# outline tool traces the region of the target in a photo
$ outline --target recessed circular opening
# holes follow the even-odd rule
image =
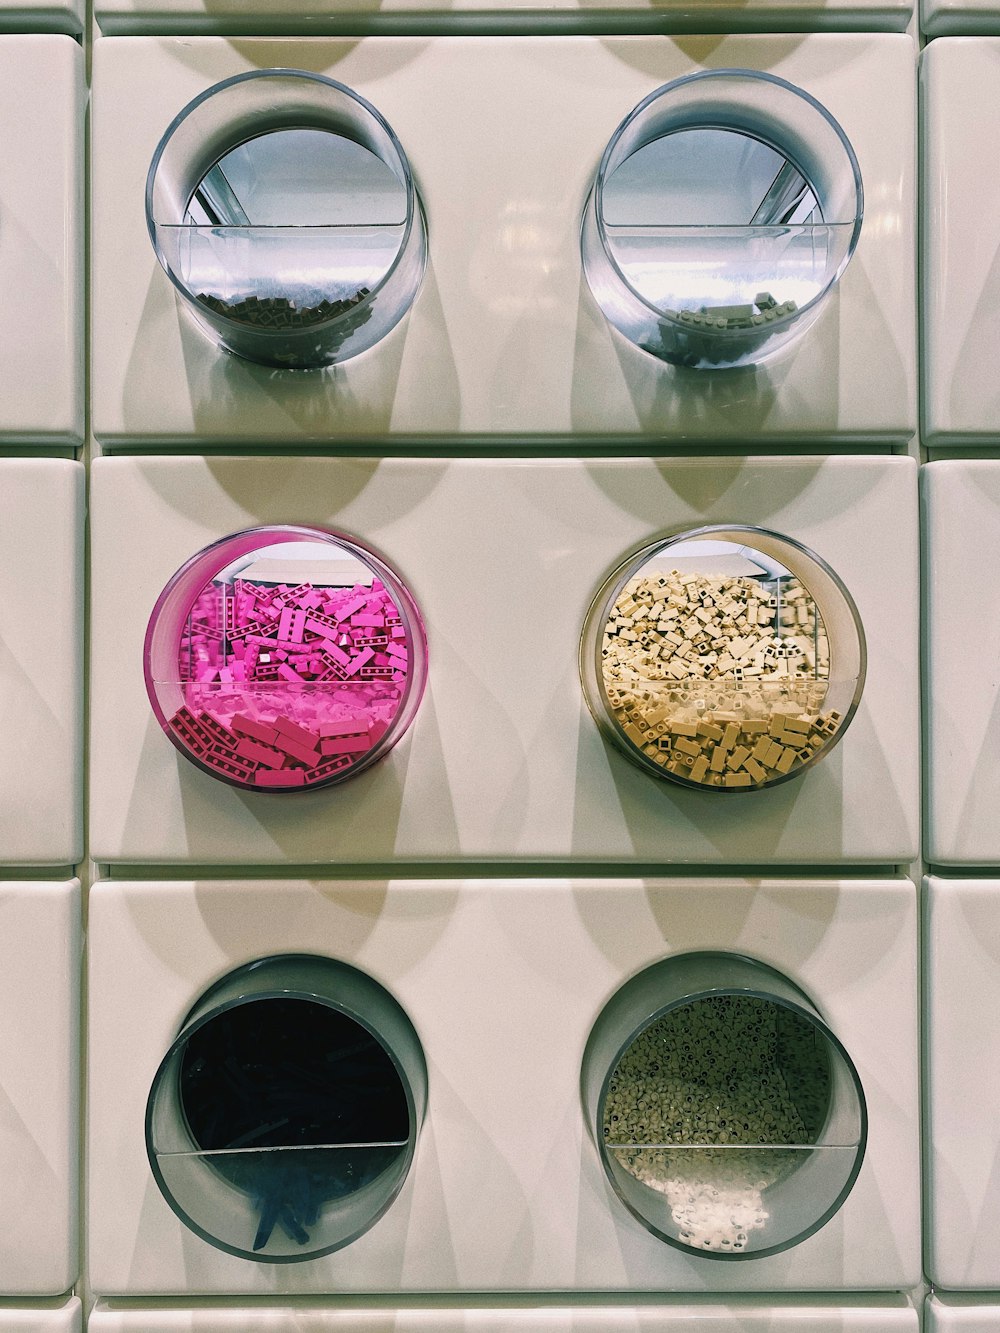
[[[581,678],[588,705],[603,734],[645,771],[707,792],[755,791],[794,778],[827,754],[842,736],[860,701],[865,675],[864,636],[857,610],[846,588],[820,557],[788,538],[756,528],[715,526],[684,533],[648,544],[627,559],[607,579],[590,606],[581,641]]]
[[[795,1246],[829,1220],[847,1197],[863,1161],[867,1130],[864,1095],[853,1063],[810,999],[786,977],[764,965],[737,955],[697,954],[664,961],[633,979],[608,1003],[591,1035],[584,1061],[583,1088],[589,1122],[607,1174],[618,1196],[648,1230],[680,1249],[722,1259],[759,1258]]]
[[[682,78],[652,93],[622,122],[605,151],[585,210],[582,237],[583,261],[590,285],[608,320],[636,345],[667,362],[696,368],[738,366],[769,357],[810,324],[854,253],[864,213],[860,171],[849,141],[829,113],[805,92],[773,76],[749,70],[717,70]]]
[[[254,791],[291,792],[334,783],[356,776],[384,756],[406,731],[416,714],[426,681],[426,640],[419,611],[408,589],[384,561],[352,538],[316,529],[281,526],[249,530],[227,537],[194,556],[172,577],[155,605],[147,630],[144,663],[147,692],[160,726],[185,757],[219,780]]]
[[[315,368],[348,358],[375,344],[400,320],[414,299],[423,271],[426,250],[423,218],[405,154],[394,133],[375,108],[341,84],[303,71],[264,69],[221,83],[190,103],[167,130],[153,158],[147,184],[147,222],[158,258],[199,324],[221,347],[252,360],[293,368]]]
[[[211,1244],[241,1257],[272,1262],[301,1262],[343,1247],[374,1224],[394,1200],[409,1170],[426,1096],[426,1071],[419,1042],[403,1011],[378,984],[355,969],[328,959],[288,956],[258,961],[231,974],[198,1001],[157,1071],[147,1105],[147,1152],[163,1196],[185,1224]]]

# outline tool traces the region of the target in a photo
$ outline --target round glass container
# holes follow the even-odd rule
[[[369,768],[401,738],[416,714],[426,682],[427,656],[423,623],[412,596],[388,564],[352,538],[314,528],[275,526],[251,529],[223,538],[195,555],[171,578],[155,605],[147,628],[144,656],[145,683],[153,711],[166,734],[185,757],[216,778],[253,791],[298,791],[345,780]]]
[[[776,1254],[810,1237],[837,1212],[852,1189],[864,1159],[868,1110],[855,1064],[812,1000],[784,975],[753,959],[729,953],[695,953],[663,960],[629,980],[609,1001],[592,1029],[582,1064],[582,1097],[588,1126],[614,1191],[645,1228],[677,1249],[714,1259],[745,1260]]]
[[[720,792],[758,790],[795,777],[830,751],[844,733],[860,702],[866,667],[865,637],[854,601],[834,572],[815,554],[791,539],[759,528],[716,525],[686,532],[647,544],[616,567],[591,604],[581,638],[580,671],[586,701],[602,733],[639,766],[652,774],[702,790]]]
[[[345,360],[372,346],[393,328],[408,310],[420,285],[426,258],[425,224],[406,155],[389,125],[373,106],[337,81],[295,69],[255,70],[219,83],[189,103],[167,129],[152,158],[146,185],[146,220],[156,256],[197,323],[219,346],[250,360],[285,368],[314,368]]]
[[[369,1229],[391,1205],[407,1177],[426,1106],[428,1073],[419,1039],[404,1011],[381,985],[352,967],[328,958],[287,954],[252,962],[223,977],[196,1002],[156,1072],[147,1101],[145,1134],[149,1163],[161,1193],[182,1222],[205,1241],[237,1257],[274,1264],[315,1259],[345,1246]]]
[[[692,74],[665,85],[645,98],[620,124],[603,154],[583,216],[582,257],[590,288],[608,320],[638,347],[670,363],[696,368],[741,366],[770,357],[811,324],[850,260],[859,238],[863,214],[862,182],[855,153],[840,126],[818,102],[802,90],[770,74],[744,69],[719,69]]]

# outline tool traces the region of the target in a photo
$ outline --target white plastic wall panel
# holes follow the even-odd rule
[[[932,463],[922,470],[925,551],[926,643],[925,653],[926,789],[926,855],[931,863],[970,865],[1000,865],[1000,766],[996,761],[1000,744],[1000,460],[949,460]]]
[[[83,380],[84,361],[83,152],[85,96],[82,48],[71,37],[58,35],[0,35],[0,271],[3,275],[5,314],[0,330],[0,360],[4,367],[3,393],[0,397],[0,443],[27,446],[76,446],[82,441],[84,421]],[[0,30],[10,17],[0,12]]]
[[[112,1310],[100,1301],[87,1324],[91,1333],[660,1333],[664,1328],[693,1333],[917,1333],[919,1322],[916,1311],[901,1298],[849,1298],[811,1302],[802,1297],[793,1304],[771,1304],[759,1298],[723,1300],[712,1298],[697,1304],[686,1302],[626,1305],[551,1306],[517,1302],[486,1309],[427,1308],[341,1309],[319,1306],[219,1308]]]
[[[951,880],[934,877],[927,880],[926,925],[926,1082],[928,1106],[925,1150],[928,1224],[928,1273],[932,1281],[946,1289],[1000,1288],[1000,1128],[995,1111],[1000,1091],[1000,916],[1000,880]]]
[[[534,0],[463,0],[448,11],[461,23],[503,22],[542,31],[572,24],[605,28],[610,20],[629,23],[631,30],[719,32],[856,30],[903,31],[912,12],[908,0],[840,0],[827,6],[815,0],[715,0],[677,8],[650,0],[601,0],[601,4],[588,4],[586,0],[556,0],[549,6]],[[382,30],[419,22],[444,27],[441,8],[430,0],[387,0],[374,11],[355,0],[299,0],[293,10],[275,0],[255,0],[237,5],[233,0],[100,0],[94,12],[104,33],[293,33],[312,34]]]
[[[83,1327],[82,1307],[78,1298],[70,1297],[67,1301],[57,1303],[49,1302],[22,1308],[0,1305],[0,1333],[82,1333]]]
[[[89,925],[89,1280],[102,1295],[472,1291],[757,1291],[910,1289],[920,1279],[920,1242],[916,891],[907,880],[622,880],[363,881],[100,882],[91,893]],[[580,1061],[591,1026],[611,995],[635,972],[672,953],[708,949],[746,953],[781,970],[810,995],[856,1064],[867,1101],[870,1137],[860,1176],[841,1210],[811,1238],[777,1256],[733,1264],[688,1255],[654,1238],[625,1210],[608,1184],[584,1122],[580,1096]],[[368,973],[393,993],[418,1031],[428,1064],[428,1111],[410,1172],[397,1201],[371,1230],[338,1252],[305,1264],[256,1264],[222,1252],[187,1230],[160,1195],[147,1162],[144,1134],[145,1103],[156,1068],[192,1004],[211,983],[246,961],[286,951],[336,956]]]
[[[966,1296],[949,1293],[930,1296],[926,1301],[924,1321],[924,1333],[994,1333],[1000,1325],[1000,1296],[987,1294],[974,1296]]]
[[[951,38],[932,42],[921,55],[922,145],[922,278],[923,436],[930,448],[1000,443],[1000,388],[995,371],[1000,349],[1000,185],[987,165],[1000,154],[1000,39]],[[1000,32],[1000,9],[993,5],[997,27]]]
[[[711,461],[445,460],[232,459],[171,457],[98,459],[92,468],[91,853],[100,861],[206,864],[343,863],[530,858],[583,862],[902,863],[917,852],[919,802],[916,466],[908,458],[716,459]],[[691,790],[648,776],[602,739],[584,703],[578,672],[579,635],[591,599],[625,552],[656,535],[713,522],[753,523],[789,535],[817,552],[841,577],[857,603],[868,641],[868,674],[859,710],[837,749],[798,780],[734,799]],[[142,671],[143,640],[150,613],[163,585],[187,559],[221,536],[267,521],[327,525],[372,543],[407,582],[428,622],[429,686],[412,729],[384,760],[362,776],[332,788],[282,795],[240,791],[209,776],[180,755],[160,729],[148,702]]]
[[[83,852],[82,814],[83,584],[84,467],[65,459],[0,459],[0,567],[3,571],[3,615],[0,624],[0,707],[4,719],[3,744],[4,779],[0,796],[0,863],[62,865],[77,863]]]
[[[79,1124],[81,907],[79,882],[0,882],[0,1169],[4,1206],[0,1219],[0,1297],[56,1294],[69,1290],[77,1279],[77,1189]],[[76,1328],[67,1306],[64,1321],[40,1322],[37,1328]],[[4,1323],[6,1311],[0,1306],[0,1330],[36,1328],[24,1322]]]
[[[790,445],[904,441],[916,429],[915,314],[915,52],[908,36],[818,35],[800,37],[738,36],[697,43],[664,37],[369,38],[347,41],[116,38],[97,41],[94,58],[93,163],[93,432],[105,446],[196,448],[229,442],[270,447],[363,440],[423,450],[443,436],[462,434],[465,449],[502,439],[602,437],[667,452],[680,440],[729,441],[740,450],[752,440]],[[867,207],[857,252],[818,321],[782,361],[745,372],[679,372],[636,348],[610,328],[583,280],[579,241],[583,205],[605,146],[624,115],[664,82],[699,69],[734,66],[769,71],[808,91],[837,118],[857,152]],[[144,187],[154,149],[173,118],[190,100],[227,76],[274,65],[305,68],[331,76],[372,101],[394,128],[409,156],[428,216],[429,268],[409,316],[376,347],[328,372],[278,372],[222,353],[190,323],[152,249],[144,220]]]
[[[1000,8],[995,0],[921,0],[919,8],[920,26],[925,35],[932,37],[961,34],[972,35],[1000,34]]]

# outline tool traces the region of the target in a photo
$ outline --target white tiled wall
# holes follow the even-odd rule
[[[1000,1323],[993,1203],[995,1164],[993,901],[1000,902],[998,683],[1000,452],[997,129],[998,40],[936,33],[1000,32],[996,3],[923,4],[924,54],[906,0],[752,0],[746,5],[561,8],[559,23],[514,4],[507,20],[526,35],[479,37],[439,16],[425,32],[411,0],[358,12],[356,32],[333,4],[227,6],[220,0],[109,0],[79,43],[80,8],[25,1],[1,12],[0,88],[0,262],[7,317],[0,325],[0,697],[6,777],[0,797],[0,1330],[145,1333],[326,1329],[355,1333],[638,1333],[671,1326],[705,1333],[917,1333],[991,1333]],[[855,1192],[828,1226],[790,1254],[732,1268],[667,1251],[624,1213],[599,1172],[578,1101],[581,1046],[594,1014],[616,985],[655,956],[689,946],[740,948],[782,966],[814,995],[860,1063],[872,1114],[872,1144]],[[428,1118],[405,1193],[376,1229],[338,1256],[286,1269],[244,1263],[187,1234],[156,1192],[141,1142],[150,1073],[196,992],[234,962],[287,946],[353,959],[406,1001],[433,1065]],[[865,193],[863,241],[830,307],[788,360],[737,374],[683,374],[643,356],[609,331],[580,276],[578,221],[599,154],[624,113],[671,76],[730,64],[770,70],[807,88],[842,121],[860,157]],[[226,74],[282,63],[329,72],[369,96],[401,134],[427,210],[431,264],[409,319],[358,362],[316,376],[267,371],[218,353],[184,322],[145,235],[142,192],[152,147],[183,103]],[[657,784],[606,748],[581,700],[576,641],[588,601],[615,561],[650,535],[707,521],[758,523],[806,542],[840,573],[859,605],[869,647],[863,706],[838,751],[799,782],[732,802]],[[287,799],[240,794],[188,766],[156,727],[141,684],[140,642],[154,598],[175,568],[209,540],[260,521],[333,523],[375,543],[411,584],[430,627],[430,687],[414,728],[386,762],[355,783]],[[79,1078],[87,1057],[89,1160],[80,1164]],[[917,156],[923,243],[920,292],[915,265]],[[924,1171],[919,1171],[919,1074],[925,1078]],[[921,1212],[926,1276],[943,1288],[921,1303]],[[929,864],[918,943],[916,872]],[[925,749],[921,774],[918,692],[922,665]],[[92,197],[83,205],[88,126]],[[708,37],[664,33],[700,22]]]

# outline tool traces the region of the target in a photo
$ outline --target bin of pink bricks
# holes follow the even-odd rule
[[[185,757],[216,778],[245,789],[282,793],[340,782],[368,768],[398,741],[414,718],[426,680],[426,640],[419,610],[401,580],[380,558],[350,537],[317,529],[275,525],[232,534],[197,554],[173,576],[156,603],[147,629],[144,658],[146,686],[155,715],[167,736]]]

